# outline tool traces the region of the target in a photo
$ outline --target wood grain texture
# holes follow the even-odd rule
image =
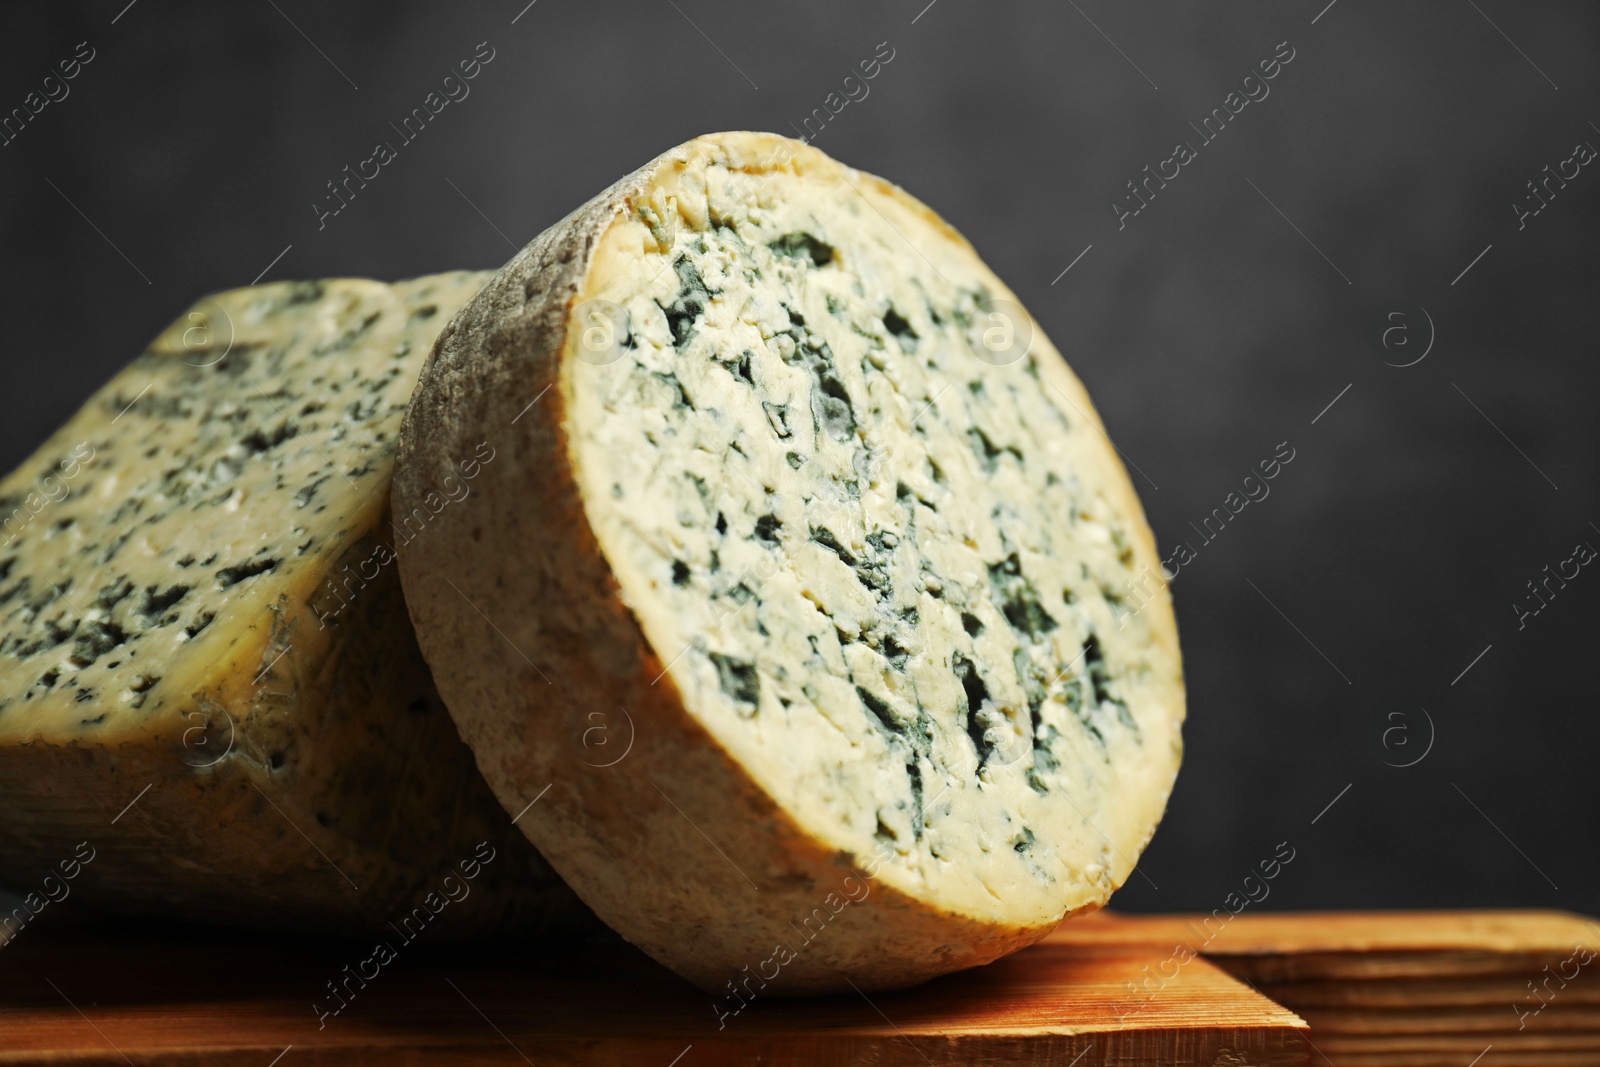
[[[1301,1013],[1321,1008],[1402,1009],[1410,1011],[1444,1008],[1473,1008],[1486,1004],[1505,1004],[1530,997],[1526,979],[1460,979],[1445,977],[1425,979],[1277,983],[1255,982],[1258,988],[1276,999],[1287,996]],[[1600,1003],[1600,982],[1570,985],[1561,998],[1575,1008],[1583,1004],[1591,1010]]]
[[[1309,1062],[1302,1020],[1202,960],[1192,961],[1148,1003],[1130,991],[1154,958],[1148,950],[1038,945],[996,963],[895,994],[847,995],[802,1002],[753,1001],[742,1013],[719,1021],[709,998],[626,945],[606,944],[541,950],[525,945],[467,952],[406,947],[320,1029],[312,1001],[333,1007],[324,984],[371,952],[363,943],[267,942],[170,930],[120,936],[101,928],[39,925],[0,951],[0,1064],[208,1065],[265,1067],[288,1048],[278,1067],[306,1064],[536,1064],[710,1067],[727,1064],[1032,1065],[1169,1064],[1202,1067],[1288,1067]]]
[[[1386,953],[1481,952],[1507,955],[1565,953],[1580,945],[1600,946],[1600,920],[1568,912],[1530,909],[1485,911],[1243,912],[1226,921],[1203,914],[1134,915],[1102,910],[1061,925],[1048,940],[1055,944],[1123,946],[1184,942],[1203,949],[1208,956],[1263,956],[1275,958],[1333,954],[1358,954],[1365,957]]]
[[[1043,942],[996,963],[893,994],[856,994],[802,1002],[762,1000],[720,1021],[709,997],[621,943],[451,951],[398,944],[400,954],[320,1028],[312,1001],[333,1007],[324,984],[370,954],[363,942],[264,941],[177,928],[137,932],[41,921],[0,951],[0,1064],[213,1065],[255,1067],[308,1065],[523,1064],[706,1067],[737,1064],[1015,1065],[1256,1067],[1333,1062],[1339,1067],[1464,1067],[1482,1053],[1477,1067],[1600,1065],[1600,957],[1538,1001],[1526,983],[1579,948],[1600,943],[1600,929],[1588,918],[1553,912],[1240,915],[1205,939],[1199,917],[1095,915],[1073,921]]]
[[[1463,1008],[1413,1008],[1366,1010],[1299,1008],[1298,1012],[1311,1023],[1315,1034],[1364,1034],[1378,1033],[1403,1034],[1497,1034],[1517,1031],[1518,1019],[1509,1007],[1517,998],[1506,996]],[[1592,1042],[1600,1039],[1600,1011],[1592,1005],[1575,1005],[1560,1012],[1551,1011],[1537,1017],[1537,1027],[1531,1021],[1527,1029],[1549,1031],[1559,1030],[1587,1033]]]
[[[1521,1052],[1509,1051],[1496,1044],[1488,1044],[1472,1053],[1404,1052],[1373,1054],[1342,1053],[1338,1056],[1337,1067],[1593,1067],[1600,1062],[1593,1052],[1565,1052],[1545,1051]],[[1324,1066],[1333,1060],[1314,1055],[1313,1062]]]
[[[1098,914],[1064,925],[1046,943],[1102,951],[1129,950],[1141,944],[1163,944],[1169,952],[1195,952],[1303,1017],[1310,1023],[1314,1062],[1349,1067],[1463,1067],[1481,1054],[1480,1067],[1512,1067],[1524,1063],[1555,1067],[1570,1063],[1600,1065],[1600,925],[1588,917],[1553,911],[1261,914],[1137,917]]]

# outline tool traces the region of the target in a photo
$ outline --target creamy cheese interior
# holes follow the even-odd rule
[[[194,710],[207,700],[268,715],[318,678],[300,675],[334,639],[340,607],[360,593],[371,573],[344,580],[345,553],[373,530],[385,510],[397,430],[423,360],[442,326],[492,275],[459,271],[395,285],[359,280],[273,284],[227,292],[200,302],[109,383],[25,465],[0,483],[0,741],[113,737],[124,732],[149,733],[162,716]],[[282,617],[315,596],[317,613],[329,624],[291,633]]]
[[[1178,649],[1151,626],[1171,626],[1166,590],[1134,545],[1145,520],[1080,385],[1004,288],[947,226],[883,193],[875,179],[830,164],[752,170],[713,155],[692,158],[607,230],[576,306],[563,374],[572,457],[590,521],[632,608],[690,710],[788,813],[827,844],[861,858],[893,851],[879,878],[958,913],[1040,922],[1105,898],[1126,876],[1159,816],[1176,769],[1183,704]]]

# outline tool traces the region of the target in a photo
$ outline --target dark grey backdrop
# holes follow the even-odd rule
[[[103,1],[0,12],[0,109],[8,113],[84,40],[95,56],[0,154],[0,461],[11,467],[198,294],[266,277],[397,276],[493,264],[618,176],[696,133],[741,127],[789,133],[885,41],[894,58],[816,136],[817,147],[902,184],[957,224],[1022,298],[1088,385],[1134,474],[1165,555],[1184,540],[1198,551],[1174,581],[1189,684],[1188,754],[1168,816],[1118,905],[1142,909],[1211,909],[1285,839],[1297,852],[1263,907],[1553,905],[1600,913],[1594,678],[1600,567],[1584,567],[1539,614],[1520,619],[1512,605],[1584,540],[1599,548],[1594,320],[1600,168],[1567,163],[1579,141],[1600,146],[1600,12],[1591,6],[1457,0],[1401,5],[1323,0],[1228,5],[927,1],[738,4],[722,0],[519,0],[450,4]],[[495,52],[464,100],[451,104],[323,229],[312,206],[345,165],[355,165],[481,41]],[[1209,544],[1194,528],[1284,441],[1294,461]],[[1112,204],[1182,139],[1199,155],[1120,229]],[[1294,55],[1211,144],[1193,130],[1263,58]],[[1579,172],[1521,227],[1515,207],[1547,165]]]

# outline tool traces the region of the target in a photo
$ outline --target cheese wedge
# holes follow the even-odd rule
[[[667,965],[723,997],[895,987],[990,960],[1042,937],[1066,915],[1100,906],[1127,877],[1160,818],[1180,761],[1184,692],[1171,601],[1138,499],[1081,385],[1030,317],[960,235],[902,190],[786,138],[736,132],[700,138],[657,158],[539,236],[444,331],[405,420],[395,482],[396,514],[423,513],[454,459],[482,445],[496,450],[467,500],[398,551],[408,604],[446,703],[507,810],[544,797],[519,826],[599,916]]]
[[[580,908],[513,826],[477,774],[417,652],[393,562],[394,542],[432,531],[387,519],[390,475],[400,419],[423,360],[441,327],[492,275],[462,271],[390,285],[364,280],[277,283],[222,293],[200,302],[103,388],[0,487],[0,880],[27,897],[0,920],[13,933],[52,900],[250,927],[388,934],[432,893],[455,895],[425,923],[439,938],[539,926]],[[466,455],[450,492],[464,497],[481,456]]]

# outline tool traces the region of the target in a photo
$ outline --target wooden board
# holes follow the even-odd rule
[[[1302,1020],[1202,960],[1192,961],[1148,1003],[1130,991],[1154,957],[1147,948],[1040,945],[992,965],[899,993],[784,1002],[757,999],[735,1016],[719,1019],[710,998],[621,943],[542,949],[526,946],[446,951],[407,946],[350,998],[344,1012],[319,1021],[311,1002],[334,1007],[324,984],[369,955],[368,945],[209,935],[185,928],[119,935],[102,927],[53,927],[40,922],[0,951],[0,1064],[293,1066],[306,1065],[508,1064],[703,1067],[738,1064],[1017,1065],[1239,1065],[1288,1067],[1309,1062]]]
[[[58,1063],[147,1067],[454,1064],[631,1065],[694,1067],[740,1064],[1004,1065],[1270,1067],[1337,1062],[1338,1067],[1463,1067],[1481,1054],[1478,1067],[1600,1065],[1600,956],[1525,1020],[1512,1004],[1535,1006],[1526,983],[1579,948],[1600,946],[1600,923],[1559,912],[1245,914],[1234,917],[1096,915],[1073,921],[1040,945],[990,966],[899,993],[787,1002],[758,998],[740,1012],[720,1018],[711,999],[616,940],[561,947],[519,945],[444,950],[408,945],[350,998],[347,1009],[319,1021],[311,1003],[334,1007],[326,986],[370,954],[370,945],[215,934],[188,928],[123,930],[107,925],[70,925],[45,916],[0,950],[0,1065]]]
[[[1134,915],[1102,910],[1064,924],[1049,939],[1049,943],[1109,947],[1188,943],[1209,956],[1255,956],[1282,958],[1336,954],[1367,957],[1389,953],[1449,952],[1484,952],[1504,955],[1566,953],[1580,945],[1600,946],[1600,920],[1563,911],[1530,909],[1485,911],[1243,912],[1225,921],[1201,914]]]
[[[1471,1009],[1484,1004],[1509,1004],[1530,996],[1525,979],[1464,979],[1438,978],[1378,981],[1304,981],[1284,985],[1274,1000],[1287,996],[1301,1013],[1332,1008],[1421,1010],[1447,1008]],[[1562,996],[1575,1009],[1585,1005],[1591,1011],[1600,1001],[1600,982],[1571,986]],[[1279,986],[1272,983],[1252,983],[1265,990],[1278,990]]]
[[[1447,1035],[1484,1034],[1491,1039],[1495,1034],[1517,1032],[1518,1019],[1509,1007],[1516,1000],[1507,997],[1482,1004],[1462,1008],[1378,1009],[1301,1009],[1300,1014],[1312,1023],[1319,1042],[1323,1034],[1430,1034]],[[1600,1012],[1591,1005],[1580,1005],[1573,1008],[1541,1014],[1529,1022],[1529,1029],[1542,1032],[1559,1031],[1583,1032],[1592,1043],[1600,1041]]]
[[[1457,1067],[1473,1061],[1487,1067],[1600,1063],[1600,925],[1585,917],[1554,911],[1513,912],[1345,913],[1134,917],[1105,915],[1066,925],[1050,939],[1052,944],[1104,951],[1125,950],[1154,941],[1174,952],[1195,952],[1308,1020],[1314,1063],[1335,1062],[1341,1067]]]

